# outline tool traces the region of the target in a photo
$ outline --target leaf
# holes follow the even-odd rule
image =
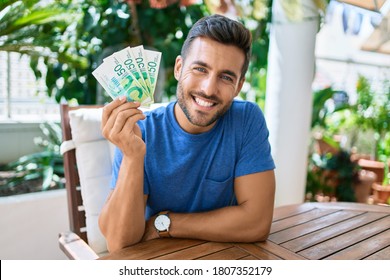
[[[330,87],[317,91],[316,90],[313,94],[313,105],[312,120],[311,125],[312,129],[315,125],[324,126],[324,119],[326,116],[326,112],[322,117],[321,115],[321,111],[323,111],[325,107],[325,102],[330,99],[333,95],[335,91],[331,88]]]
[[[68,14],[66,10],[47,8],[49,9],[37,10],[33,11],[28,15],[20,18],[14,22],[15,27],[16,26],[35,25],[39,25],[54,22],[52,21],[57,21],[72,22],[74,19],[74,14],[73,16]]]
[[[45,166],[43,170],[43,177],[42,190],[47,190],[51,185],[54,172],[54,170],[52,166]]]
[[[7,19],[9,25],[5,28],[0,29],[0,36],[9,35],[18,31],[27,26],[33,26],[46,24],[51,23],[57,21],[70,22],[75,19],[73,19],[72,15],[68,14],[67,11],[63,10],[56,9],[56,10],[43,9],[41,10],[31,11],[28,15],[20,16],[14,21],[11,19]]]

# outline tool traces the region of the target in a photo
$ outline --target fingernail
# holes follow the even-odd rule
[[[127,98],[124,96],[120,96],[117,98],[121,101],[125,100]]]

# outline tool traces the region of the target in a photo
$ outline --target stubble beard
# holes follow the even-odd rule
[[[193,101],[192,95],[204,97],[211,100],[218,101],[218,105],[220,102],[217,97],[208,97],[202,92],[198,92],[192,91],[185,94],[180,80],[177,87],[177,102],[180,107],[188,120],[192,125],[202,127],[208,127],[214,123],[226,113],[229,109],[233,101],[231,101],[220,109],[218,110],[210,117],[205,113],[200,111],[196,111],[192,115],[189,109],[190,105]]]

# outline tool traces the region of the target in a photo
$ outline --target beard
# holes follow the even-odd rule
[[[200,91],[190,91],[186,93],[183,88],[181,81],[179,81],[177,88],[177,102],[179,106],[182,110],[188,120],[192,125],[202,127],[208,127],[214,123],[226,113],[229,109],[231,105],[233,100],[224,105],[222,101],[218,97],[214,96],[207,96],[204,92]],[[193,96],[197,96],[202,97],[217,104],[213,106],[220,106],[220,108],[210,115],[210,113],[204,112],[197,110],[191,110],[192,105],[191,105],[194,100]]]

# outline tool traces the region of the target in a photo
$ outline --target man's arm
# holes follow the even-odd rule
[[[102,132],[105,137],[114,144],[122,151],[123,155],[121,166],[119,172],[115,189],[111,192],[105,204],[99,217],[99,225],[102,232],[106,239],[109,251],[115,251],[122,248],[140,241],[144,233],[145,227],[145,222],[144,217],[146,198],[143,193],[144,175],[144,158],[146,150],[146,146],[142,139],[141,131],[136,122],[146,117],[138,110],[139,104],[130,102],[123,99],[117,99],[104,107],[102,119]]]
[[[272,220],[274,204],[275,182],[274,171],[261,172],[243,176],[236,178],[234,184],[234,189],[238,204],[237,206],[231,206],[207,212],[188,214],[170,213],[171,225],[169,232],[172,237],[185,238],[193,238],[213,241],[230,242],[251,242],[264,240],[268,237]],[[151,234],[148,236],[144,236],[144,240],[150,239],[159,237],[154,230],[146,230]],[[147,222],[147,227],[153,227],[154,216]]]

